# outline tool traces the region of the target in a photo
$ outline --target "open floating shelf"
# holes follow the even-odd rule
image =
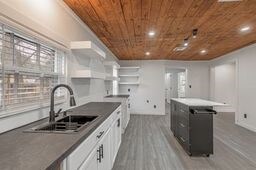
[[[78,78],[83,79],[81,78],[94,79],[105,79],[106,77],[105,73],[99,72],[94,71],[89,69],[84,69],[82,70],[78,70],[74,72],[71,76],[72,79]]]
[[[113,61],[105,61],[104,64],[104,66],[109,67],[111,67],[119,69],[120,67],[120,66],[117,62]]]
[[[119,85],[139,85],[141,83],[137,82],[119,82]]]
[[[121,67],[118,69],[139,69],[141,68],[137,66],[134,66],[130,67]]]
[[[125,75],[119,75],[119,77],[139,77],[139,75],[138,74],[134,75],[130,75],[126,74],[127,75],[123,74]]]
[[[73,53],[78,56],[81,57],[91,57],[89,58],[97,57],[103,59],[107,58],[106,57],[106,55],[104,51],[100,49],[97,45],[90,41],[75,41],[70,43],[70,47]]]
[[[105,81],[118,81],[121,80],[117,77],[111,76],[106,76]]]
[[[110,74],[106,74],[105,77],[105,81],[118,81],[121,79],[118,77],[114,77],[114,76]]]

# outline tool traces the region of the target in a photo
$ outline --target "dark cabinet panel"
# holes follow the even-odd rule
[[[190,107],[181,103],[171,100],[171,129],[174,135],[185,150],[189,155],[206,155],[213,154],[213,117],[212,112],[208,112],[207,110],[212,110],[212,106],[206,107]],[[193,110],[201,111],[197,113],[191,111]]]

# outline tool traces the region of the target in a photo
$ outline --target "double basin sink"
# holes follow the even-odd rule
[[[49,122],[45,124],[34,127],[28,130],[25,131],[28,132],[37,132],[62,133],[73,133],[77,132],[86,127],[93,122],[98,118],[98,116],[84,115],[70,115],[60,119],[55,122]]]

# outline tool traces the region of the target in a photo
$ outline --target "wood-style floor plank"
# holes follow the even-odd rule
[[[170,124],[169,107],[167,104],[167,114],[164,116],[156,116],[134,115],[131,116],[131,120],[123,137],[122,142],[113,170],[256,170],[256,133],[247,130],[234,124],[234,113],[219,113],[214,119],[214,154],[209,157],[192,157],[188,156],[173,136],[172,132],[170,130]]]

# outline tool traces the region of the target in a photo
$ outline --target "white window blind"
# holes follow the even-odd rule
[[[8,27],[2,25],[0,28],[0,109],[4,110],[12,108],[17,108],[26,106],[37,105],[38,103],[39,107],[42,103],[49,103],[51,89],[57,84],[66,82],[65,75],[65,53],[61,51],[41,43],[36,40],[24,36],[13,31]],[[66,94],[63,89],[58,89],[55,95],[56,100],[63,100]]]

